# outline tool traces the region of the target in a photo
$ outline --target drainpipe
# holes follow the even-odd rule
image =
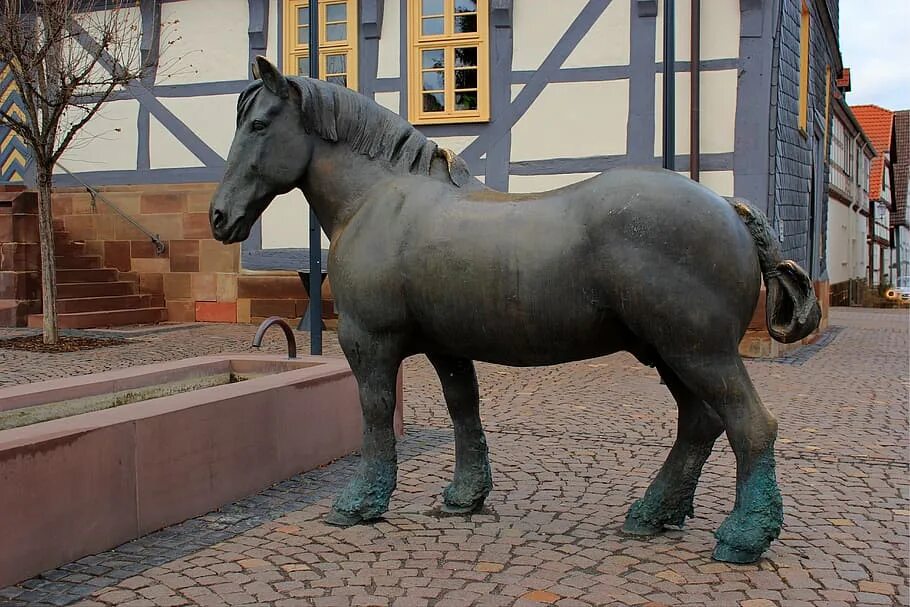
[[[690,178],[695,181],[700,181],[700,4],[700,0],[691,0],[691,23],[690,52],[691,57],[690,82]]]
[[[322,320],[321,287],[322,283],[321,227],[314,211],[310,206],[309,223],[309,268],[310,300],[309,305],[310,321],[311,355],[322,355]],[[309,61],[309,71],[312,78],[318,79],[320,74],[319,63],[319,11],[318,0],[309,0],[309,39],[308,43]]]
[[[663,70],[663,168],[671,170],[675,170],[675,42],[674,33],[675,21],[674,0],[664,0],[663,31],[663,45],[664,49]]]

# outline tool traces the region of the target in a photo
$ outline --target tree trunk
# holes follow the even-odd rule
[[[56,270],[54,232],[52,210],[52,168],[38,166],[37,171],[38,199],[39,231],[40,236],[41,258],[42,300],[43,312],[43,343],[52,345],[58,342],[57,310],[56,305]]]

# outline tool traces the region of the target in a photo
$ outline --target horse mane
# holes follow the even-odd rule
[[[438,157],[447,162],[453,182],[460,187],[470,177],[455,174],[467,172],[466,164],[446,150],[442,150],[406,120],[370,99],[342,86],[306,77],[287,77],[288,82],[298,90],[301,96],[301,111],[305,132],[317,135],[328,142],[345,142],[355,151],[373,160],[380,159],[416,175],[429,175],[432,161]],[[239,126],[263,86],[262,80],[256,80],[242,92],[238,101],[237,121]]]

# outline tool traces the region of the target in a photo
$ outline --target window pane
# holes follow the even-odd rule
[[[445,79],[443,71],[430,71],[428,72],[423,72],[423,90],[428,91],[445,90]]]
[[[444,68],[444,49],[432,49],[422,51],[422,64],[424,69],[431,68],[439,69]]]
[[[303,76],[309,77],[310,74],[309,69],[309,58],[305,57],[297,56],[297,74]]]
[[[339,3],[337,4],[330,4],[326,5],[326,19],[328,22],[339,21],[346,21],[347,17],[347,3]]]
[[[476,14],[468,14],[470,15],[455,16],[455,26],[454,31],[458,33],[477,32],[477,18]]]
[[[440,17],[436,17],[432,18],[424,18],[422,24],[422,35],[440,35],[444,33],[444,19]]]
[[[467,69],[463,70],[456,70],[455,75],[455,89],[477,89],[477,70],[473,69]]]
[[[346,24],[340,24],[328,25],[326,28],[326,41],[343,41],[347,39]]]
[[[475,67],[478,65],[477,60],[477,55],[478,51],[477,47],[455,48],[455,67]]]
[[[433,94],[423,93],[423,110],[426,112],[440,112],[444,111],[444,93],[431,93]]]
[[[346,65],[346,55],[342,54],[343,55],[330,55],[326,56],[326,74],[342,74],[347,72]]]
[[[298,7],[297,12],[297,23],[304,26],[309,24],[309,8],[305,6],[303,7]]]
[[[435,15],[442,15],[444,12],[444,0],[422,0],[422,13],[424,16]]]
[[[347,87],[347,78],[346,74],[341,76],[330,76],[326,78],[326,82],[337,84],[344,87]]]
[[[477,110],[477,92],[465,92],[463,93],[456,93],[455,97],[456,111]]]
[[[477,12],[477,4],[476,0],[455,0],[455,13],[472,13]]]
[[[298,45],[307,46],[309,42],[309,27],[298,27]]]

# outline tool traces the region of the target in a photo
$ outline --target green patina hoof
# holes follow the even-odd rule
[[[480,498],[467,505],[455,504],[444,501],[441,510],[443,513],[456,515],[469,514],[479,512],[483,507],[486,498]]]
[[[736,564],[749,564],[757,562],[761,557],[763,551],[757,551],[739,549],[723,543],[718,543],[712,555],[713,559],[718,561]]]
[[[333,508],[325,517],[324,520],[327,524],[340,527],[348,527],[356,525],[363,522],[363,518],[358,515],[341,512]]]
[[[649,537],[662,534],[665,530],[664,524],[656,524],[649,522],[638,520],[630,516],[626,520],[620,531],[624,534],[637,537]]]

